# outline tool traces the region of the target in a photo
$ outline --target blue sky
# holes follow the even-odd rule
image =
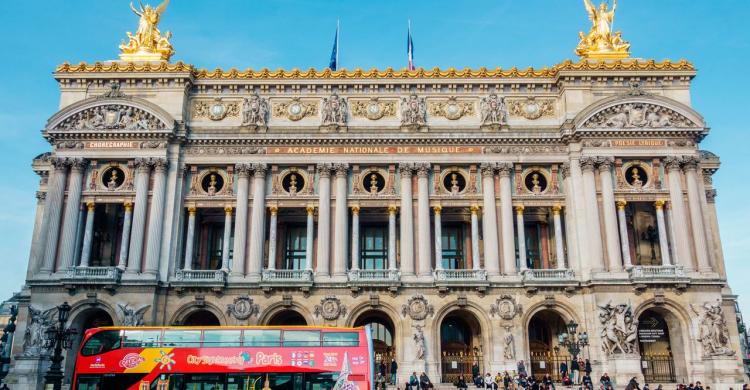
[[[172,0],[160,26],[162,31],[171,30],[176,53],[174,59],[209,68],[303,68],[327,66],[337,18],[341,23],[340,68],[405,67],[406,21],[411,18],[417,67],[505,67],[550,66],[574,56],[578,31],[590,28],[581,0],[407,1],[222,1]],[[3,254],[0,272],[0,299],[21,288],[25,274],[34,216],[38,179],[29,166],[33,156],[50,149],[39,132],[58,106],[58,90],[50,74],[58,63],[115,59],[126,31],[134,31],[138,22],[125,0],[94,0],[44,1],[31,0],[16,4],[4,3],[0,41],[3,57],[0,66],[0,248]],[[744,165],[749,141],[746,128],[748,77],[745,73],[750,65],[750,46],[745,18],[750,12],[750,1],[619,0],[615,26],[632,45],[633,56],[660,59],[689,59],[700,70],[692,88],[693,106],[703,114],[712,130],[700,147],[716,152],[722,159],[722,167],[714,178],[718,190],[717,205],[730,283],[745,312],[750,317],[750,269],[747,259],[750,250],[748,190],[750,177]]]

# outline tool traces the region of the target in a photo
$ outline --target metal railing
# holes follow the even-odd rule
[[[485,281],[487,278],[487,274],[485,270],[481,269],[439,269],[435,271],[435,277],[436,281]]]
[[[676,377],[673,357],[669,354],[657,354],[653,355],[642,355],[641,360],[642,371],[646,383],[672,383],[676,382]]]
[[[64,279],[74,281],[77,283],[119,283],[122,275],[122,270],[114,266],[102,267],[86,267],[78,266],[69,268],[66,272]]]
[[[225,271],[221,270],[186,270],[182,269],[177,271],[175,276],[175,280],[181,282],[203,282],[224,283],[226,279],[226,275]]]
[[[265,269],[262,273],[262,277],[263,281],[276,282],[312,282],[312,271],[305,269]]]
[[[349,280],[353,282],[375,282],[382,281],[397,282],[400,278],[400,273],[398,270],[388,269],[353,269],[348,272]]]
[[[481,376],[484,371],[482,351],[476,350],[477,351],[457,352],[443,352],[441,358],[441,383],[454,383],[458,381],[459,376],[463,375],[466,382],[469,383],[473,382],[472,367],[474,363],[478,363],[478,371]]]
[[[524,280],[543,281],[564,281],[573,280],[575,277],[574,271],[570,269],[527,269],[523,271]]]
[[[550,375],[553,381],[558,382],[562,382],[562,375],[560,369],[560,363],[565,362],[569,371],[571,366],[571,357],[567,354],[561,354],[558,352],[532,352],[530,362],[530,375],[534,376],[535,379],[541,381],[545,375]]]

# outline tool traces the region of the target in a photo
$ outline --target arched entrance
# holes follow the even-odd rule
[[[193,312],[186,316],[181,325],[184,326],[219,326],[221,325],[220,321],[215,314],[207,310],[198,310]]]
[[[75,363],[77,353],[80,349],[86,330],[93,328],[107,326],[112,326],[113,322],[112,318],[104,309],[92,308],[83,311],[74,318],[68,325],[71,329],[76,329],[77,333],[74,337],[71,348],[67,350],[66,356],[64,361],[65,367],[65,378],[68,383],[72,377],[73,370]]]
[[[371,310],[364,313],[358,317],[354,324],[355,327],[370,325],[372,332],[374,354],[375,356],[376,369],[379,369],[379,366],[382,362],[385,366],[386,377],[390,379],[390,366],[392,361],[396,359],[394,344],[395,338],[395,329],[393,323],[385,313],[375,310]]]
[[[481,333],[481,327],[478,320],[471,312],[464,310],[457,310],[448,314],[440,323],[441,379],[442,383],[455,383],[462,374],[468,381],[472,376],[472,365],[476,363],[479,367],[480,373],[484,372],[483,361],[483,351]]]
[[[677,318],[670,312],[661,308],[651,308],[644,311],[638,318],[638,335],[639,349],[642,362],[641,366],[644,378],[647,383],[669,382],[673,383],[677,381],[678,375],[684,382],[687,376],[685,363],[679,360],[675,361],[675,356],[685,356],[684,346],[682,342],[682,331]]]
[[[275,314],[274,314],[268,322],[268,325],[275,326],[303,326],[308,325],[304,317],[299,313],[293,310],[284,310],[280,312]]]
[[[527,369],[531,372],[528,372],[540,381],[545,374],[550,374],[555,381],[561,381],[561,377],[559,369],[560,363],[565,362],[570,365],[570,357],[566,349],[558,345],[558,335],[566,331],[566,325],[564,320],[556,311],[550,310],[543,310],[534,314],[529,322],[528,329],[528,343],[530,360]]]

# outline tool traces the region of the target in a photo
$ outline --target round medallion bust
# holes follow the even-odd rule
[[[104,170],[104,171],[101,177],[101,184],[106,188],[110,190],[114,190],[120,188],[123,184],[125,179],[125,175],[124,171],[120,168],[116,166],[112,166]]]
[[[201,188],[206,194],[210,195],[214,195],[222,190],[224,185],[224,178],[219,173],[215,172],[209,172],[202,177],[201,182]]]
[[[535,194],[539,194],[544,193],[547,189],[548,185],[547,178],[541,171],[537,170],[533,170],[528,172],[524,178],[524,186],[528,192]]]
[[[648,183],[649,177],[647,172],[642,165],[638,164],[634,164],[629,166],[624,167],[624,176],[626,181],[628,185],[634,188],[639,189],[643,187]]]
[[[464,192],[466,188],[467,181],[463,173],[457,170],[451,170],[446,173],[443,178],[442,183],[445,190],[446,191],[452,194],[458,194]]]
[[[385,178],[380,172],[373,170],[367,171],[362,175],[362,188],[367,192],[374,195],[382,192],[385,188]]]
[[[299,193],[304,188],[305,184],[305,180],[303,176],[297,172],[292,172],[288,173],[282,177],[281,184],[283,190],[289,194],[293,195]]]

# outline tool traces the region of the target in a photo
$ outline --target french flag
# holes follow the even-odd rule
[[[415,70],[414,59],[413,55],[414,53],[414,49],[412,37],[411,32],[411,26],[410,19],[408,23],[407,46],[407,50],[408,64],[409,70]]]

